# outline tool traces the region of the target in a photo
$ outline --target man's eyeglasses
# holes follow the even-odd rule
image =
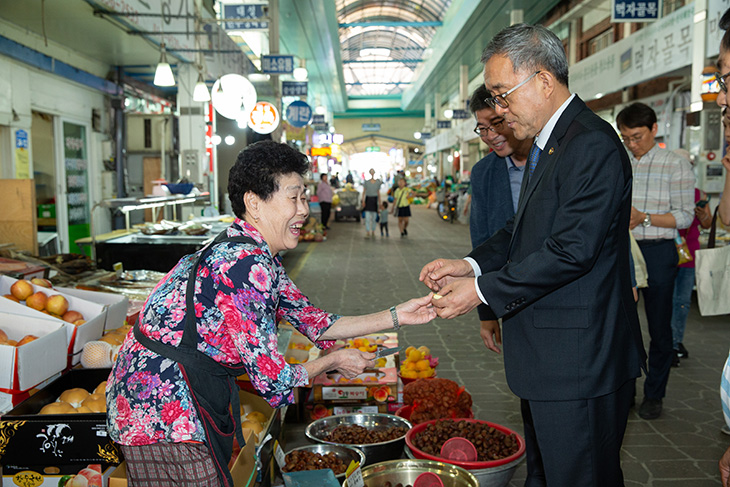
[[[637,135],[639,136],[627,137],[622,137],[622,140],[625,145],[633,144],[638,143],[643,139],[644,135]]]
[[[495,134],[500,132],[503,129],[504,119],[499,119],[487,127],[481,126],[475,127],[474,131],[477,135],[482,136],[486,136],[488,133],[490,131]]]
[[[511,89],[504,93],[495,95],[495,96],[486,98],[485,101],[492,109],[498,106],[504,109],[509,108],[509,103],[506,99],[507,96],[511,94],[519,88],[525,84],[542,71],[538,70],[530,76]]]
[[[718,72],[715,73],[715,78],[720,88],[724,93],[728,93],[728,88],[726,83],[724,79],[730,76],[730,72],[726,73],[727,74],[722,75]]]

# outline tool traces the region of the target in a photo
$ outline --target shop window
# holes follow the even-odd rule
[[[592,55],[610,46],[613,42],[613,29],[609,29],[598,35],[594,37],[588,41],[588,56]]]
[[[687,0],[664,0],[663,5],[663,9],[662,16],[666,16],[679,9],[689,3]]]

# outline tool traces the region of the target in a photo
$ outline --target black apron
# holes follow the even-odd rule
[[[197,328],[194,310],[194,294],[197,269],[214,245],[224,242],[249,243],[258,246],[256,241],[247,236],[229,237],[224,230],[200,254],[193,264],[188,280],[186,292],[186,307],[184,331],[180,345],[175,347],[153,340],[142,334],[138,321],[134,328],[135,339],[146,348],[164,357],[176,362],[191,392],[194,406],[198,416],[205,430],[206,442],[222,485],[226,487],[233,487],[233,481],[227,466],[232,452],[234,433],[241,447],[245,445],[241,429],[239,388],[235,381],[237,377],[247,372],[242,363],[231,365],[220,364],[207,355],[197,350]]]

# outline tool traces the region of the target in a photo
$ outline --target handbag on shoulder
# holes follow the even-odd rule
[[[697,250],[695,254],[695,274],[698,300],[701,316],[708,316],[726,314],[730,313],[730,244],[719,248],[715,248],[716,240],[716,232],[718,209],[716,208],[713,217],[707,249]]]

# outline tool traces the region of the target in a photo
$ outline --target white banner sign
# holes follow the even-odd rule
[[[613,92],[665,74],[691,64],[692,54],[692,40],[694,5],[690,4],[674,12],[668,16],[642,29],[636,33],[577,63],[570,68],[569,78],[571,91],[575,92],[585,100],[592,100],[597,94]]]
[[[719,21],[723,14],[730,6],[730,0],[708,0],[707,23],[707,34],[706,57],[713,57],[719,55],[719,47],[721,39],[725,31],[720,30],[718,25]]]

